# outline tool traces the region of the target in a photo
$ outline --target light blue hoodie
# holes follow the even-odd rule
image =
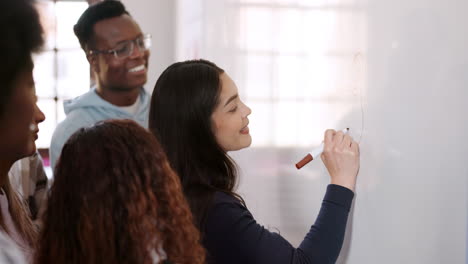
[[[111,119],[129,119],[133,120],[142,126],[148,129],[149,104],[150,98],[147,92],[141,87],[140,100],[140,105],[136,113],[133,115],[126,111],[104,100],[96,93],[96,89],[92,88],[90,91],[76,98],[64,102],[64,110],[66,114],[65,120],[58,124],[52,137],[51,144],[49,152],[50,156],[51,168],[54,169],[58,158],[65,143],[73,133],[83,127],[91,126],[92,125],[99,121]]]

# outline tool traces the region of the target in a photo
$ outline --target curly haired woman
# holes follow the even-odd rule
[[[193,264],[204,263],[205,253],[199,242],[199,234],[192,221],[192,215],[182,192],[181,185],[177,176],[169,166],[164,152],[152,134],[131,120],[112,120],[98,123],[91,127],[80,129],[68,140],[63,149],[54,174],[54,182],[50,192],[47,210],[36,256],[35,263],[85,263],[89,264],[106,263],[163,263],[167,260],[172,263],[185,264]]]

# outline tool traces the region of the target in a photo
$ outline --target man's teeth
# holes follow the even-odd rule
[[[145,69],[145,66],[143,65],[141,65],[130,69],[129,72],[135,72],[140,71]]]

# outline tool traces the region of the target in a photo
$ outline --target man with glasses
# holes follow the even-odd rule
[[[147,70],[151,37],[142,33],[138,24],[130,15],[121,2],[117,1],[104,1],[90,6],[81,16],[74,27],[74,31],[88,59],[96,84],[90,91],[74,99],[64,102],[64,108],[67,118],[58,125],[53,135],[50,150],[50,159],[52,168],[54,168],[59,157],[63,146],[70,136],[80,128],[89,126],[99,121],[109,119],[132,119],[146,128],[148,120],[149,96],[142,87],[147,81]]]

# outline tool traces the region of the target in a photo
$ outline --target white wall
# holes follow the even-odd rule
[[[468,37],[464,27],[468,22],[466,1],[420,0],[407,1],[399,0],[370,0],[368,9],[369,31],[368,91],[367,124],[362,150],[362,168],[354,215],[348,263],[464,263],[466,256],[466,246],[468,151],[468,143],[464,140],[468,126],[467,107],[466,103],[468,78]]]
[[[468,37],[466,33],[468,2],[464,0],[373,0],[366,1],[328,1],[330,9],[337,8],[336,21],[344,22],[335,40],[348,33],[346,25],[366,22],[365,34],[356,34],[357,45],[347,45],[350,53],[360,54],[358,62],[349,59],[350,68],[344,67],[335,78],[340,78],[350,71],[364,71],[364,80],[357,81],[358,93],[352,91],[352,86],[334,90],[337,96],[346,97],[352,106],[346,114],[332,109],[341,107],[331,101],[328,105],[331,111],[320,113],[323,119],[317,119],[312,106],[304,109],[303,126],[311,124],[321,131],[325,125],[337,129],[350,126],[356,139],[361,138],[361,167],[353,210],[349,219],[348,230],[339,263],[354,264],[373,264],[418,263],[423,264],[466,263],[468,163],[468,145],[465,132],[468,128],[467,102],[468,94]],[[242,168],[240,191],[257,220],[273,230],[277,230],[297,246],[317,216],[326,186],[329,181],[326,171],[321,162],[314,162],[300,171],[295,170],[294,164],[308,149],[296,147],[281,148],[267,146],[252,148],[233,153]],[[242,61],[236,61],[236,54],[222,51],[240,39],[245,32],[235,32],[239,27],[226,27],[226,21],[235,21],[231,13],[225,13],[207,5],[220,5],[220,1],[205,0],[201,20],[201,47],[197,47],[203,57],[213,58],[228,70],[246,68]],[[350,6],[365,14],[363,19],[347,20],[346,13]],[[260,1],[259,8],[276,5],[278,1]],[[187,43],[187,50],[179,42],[177,49],[190,51],[193,43]],[[242,80],[242,73],[231,72],[237,80]],[[223,1],[232,7],[242,1]],[[297,1],[306,6],[313,6],[311,1]],[[262,118],[267,119],[274,114],[265,112]],[[216,31],[209,31],[213,27],[224,29]],[[322,77],[311,74],[309,78]],[[264,70],[259,67],[252,72]],[[310,85],[309,89],[318,89]]]
[[[366,34],[356,35],[363,38],[349,51],[362,54],[359,63],[350,59],[349,64],[356,67],[342,69],[345,73],[360,68],[365,71],[359,94],[339,89],[353,106],[347,113],[329,111],[322,114],[322,120],[329,120],[324,124],[316,121],[312,106],[304,115],[312,117],[301,121],[311,123],[321,132],[323,126],[338,128],[350,126],[356,138],[361,138],[361,166],[353,211],[350,216],[348,230],[339,263],[354,264],[378,264],[410,263],[433,264],[466,262],[467,234],[468,143],[465,135],[468,128],[467,101],[468,95],[468,37],[466,33],[468,2],[461,0],[391,0],[347,1],[329,1],[343,2],[345,11],[348,3],[356,3],[365,14]],[[329,179],[321,162],[310,164],[300,171],[295,170],[294,163],[308,150],[303,147],[276,148],[267,146],[247,149],[233,154],[242,168],[240,190],[256,218],[273,230],[280,230],[282,235],[297,245],[315,219]],[[126,4],[143,29],[153,34],[154,42],[150,64],[150,80],[147,86],[152,89],[159,73],[177,58],[199,57],[218,58],[226,69],[245,68],[231,53],[219,59],[225,47],[216,48],[210,40],[219,37],[226,43],[237,41],[236,34],[208,30],[227,21],[235,21],[231,13],[210,14],[223,20],[206,24],[210,13],[205,9],[209,3],[220,5],[218,1],[195,1],[200,10],[175,5],[188,1],[160,1],[126,0]],[[193,35],[180,35],[180,25],[189,25],[193,20]],[[181,17],[174,21],[173,14],[183,15],[187,10],[194,20]],[[175,38],[189,43],[174,43]],[[363,22],[350,20],[344,24]]]
[[[152,91],[157,79],[164,69],[174,62],[175,58],[175,1],[171,0],[123,0],[123,2],[130,13],[139,24],[143,32],[152,34],[152,41],[151,54],[149,62],[149,66],[148,81],[145,87],[147,90]]]

